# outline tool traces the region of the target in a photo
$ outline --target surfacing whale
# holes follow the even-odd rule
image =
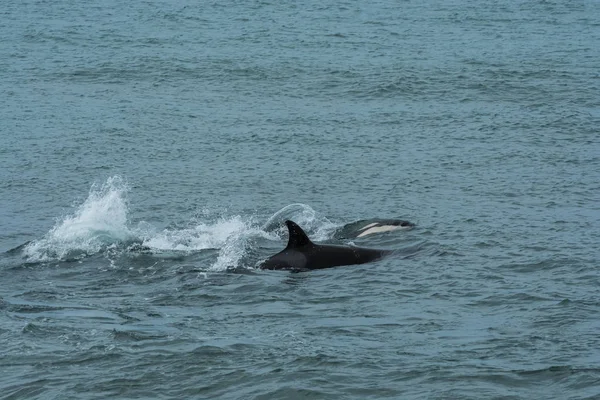
[[[406,220],[396,219],[385,219],[376,218],[372,219],[368,219],[356,221],[345,225],[334,233],[334,237],[337,239],[348,239],[359,238],[374,234],[389,232],[399,230],[408,230],[414,228],[415,224]]]
[[[309,270],[329,268],[338,266],[360,264],[374,261],[383,257],[392,251],[346,246],[326,245],[316,244],[311,241],[303,230],[297,224],[287,219],[285,222],[289,232],[289,237],[287,247],[282,251],[269,258],[259,265],[260,269],[277,270],[306,271]]]

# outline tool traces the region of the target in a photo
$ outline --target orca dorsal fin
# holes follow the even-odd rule
[[[301,227],[294,222],[290,220],[286,220],[285,223],[288,226],[289,236],[287,248],[293,248],[311,245],[312,243],[306,234]]]

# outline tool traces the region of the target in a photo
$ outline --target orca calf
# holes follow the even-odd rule
[[[375,233],[379,233],[393,231],[399,229],[410,229],[416,225],[408,221],[402,220],[376,220],[359,229],[359,233],[357,237],[361,237],[369,235]]]
[[[399,230],[408,230],[414,228],[415,224],[406,220],[394,219],[367,219],[350,223],[337,230],[334,234],[335,239],[349,239],[365,237],[372,234],[388,232]]]
[[[303,230],[293,221],[287,220],[286,223],[289,233],[289,237],[287,247],[282,251],[265,260],[259,267],[261,269],[303,271],[328,268],[345,265],[361,264],[373,261],[381,258],[392,252],[390,251],[346,246],[324,245],[316,244],[311,241]]]

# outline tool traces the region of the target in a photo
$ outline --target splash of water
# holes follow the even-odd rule
[[[155,232],[150,228],[141,229],[140,235],[143,239],[143,245],[154,250],[163,251],[184,251],[189,252],[207,249],[218,249],[222,247],[232,235],[239,234],[247,229],[248,223],[243,220],[240,216],[232,216],[234,217],[221,218],[212,224],[201,222],[194,226],[189,228],[179,229],[166,229],[160,232]]]
[[[74,256],[84,256],[99,252],[105,245],[130,238],[132,234],[127,226],[128,218],[127,196],[128,186],[124,179],[119,176],[110,177],[102,186],[93,185],[86,200],[76,208],[75,212],[59,219],[55,225],[42,239],[33,241],[22,250],[28,261],[36,262],[63,259]]]
[[[252,220],[239,225],[237,231],[232,231],[225,241],[220,249],[216,262],[209,268],[213,271],[224,271],[230,268],[238,268],[245,263],[245,258],[251,253],[251,249],[254,245],[253,240],[258,237],[261,237],[272,240],[277,239],[257,226]]]

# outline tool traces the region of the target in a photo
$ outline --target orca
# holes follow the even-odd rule
[[[399,229],[409,229],[415,226],[414,224],[408,221],[400,220],[377,220],[379,221],[372,222],[363,227],[359,229],[359,233],[357,237],[363,237],[374,233],[378,233],[387,232]]]
[[[276,270],[288,270],[298,272],[347,265],[362,264],[377,260],[391,253],[391,251],[348,246],[324,245],[313,243],[308,237],[301,227],[291,220],[286,220],[285,223],[289,231],[289,235],[287,247],[282,251],[272,256],[259,265],[259,269]]]
[[[334,238],[339,239],[349,239],[365,237],[372,234],[381,233],[399,230],[408,230],[417,226],[413,223],[405,220],[395,219],[382,219],[376,218],[374,219],[368,219],[356,221],[343,226],[334,233]]]

